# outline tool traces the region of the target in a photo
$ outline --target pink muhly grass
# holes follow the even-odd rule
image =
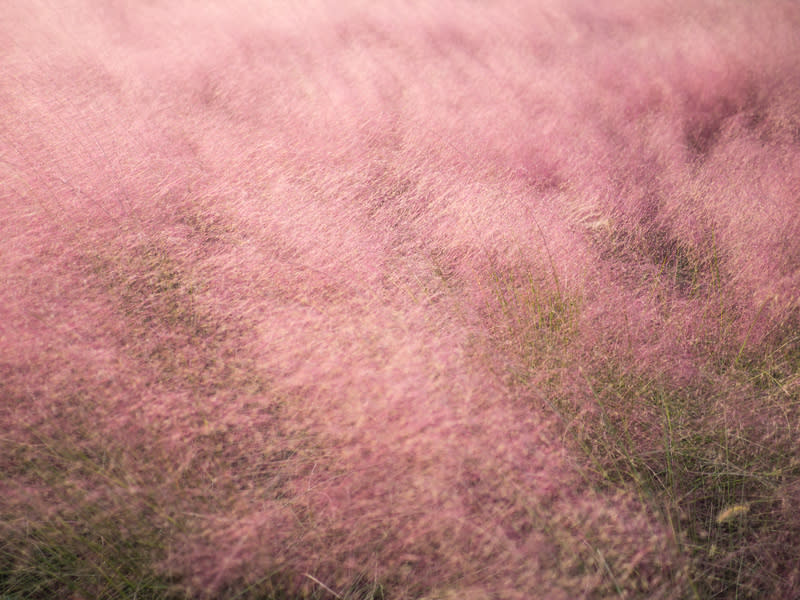
[[[800,122],[796,89],[799,11],[787,0],[748,5],[561,1],[480,5],[456,0],[435,8],[390,2],[375,6],[316,1],[299,8],[245,3],[100,7],[88,0],[76,0],[60,8],[15,4],[0,17],[0,37],[5,41],[0,98],[0,401],[0,595],[35,597],[471,598],[734,597],[759,592],[790,597],[800,590],[795,548],[800,537],[797,507],[798,278]]]

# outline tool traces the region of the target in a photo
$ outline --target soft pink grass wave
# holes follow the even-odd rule
[[[389,2],[225,3],[11,3],[0,18],[0,274],[0,360],[5,378],[2,422],[10,437],[55,437],[86,424],[132,452],[147,447],[169,473],[196,470],[209,436],[218,436],[233,470],[292,448],[276,468],[285,482],[280,496],[231,472],[232,483],[201,491],[213,500],[174,500],[181,492],[162,481],[164,500],[205,514],[172,546],[164,567],[208,593],[276,571],[314,575],[337,587],[361,572],[393,580],[398,597],[458,590],[478,598],[574,597],[603,589],[604,572],[579,574],[564,547],[605,543],[612,557],[643,572],[657,594],[681,585],[681,561],[668,528],[637,501],[594,490],[562,440],[548,393],[591,403],[582,369],[612,361],[686,381],[708,368],[699,349],[724,332],[732,351],[766,342],[797,310],[800,267],[800,78],[797,4],[777,1],[757,3],[628,2],[446,3]],[[566,363],[532,371],[523,385],[506,376],[522,344],[504,324],[495,286],[498,274],[522,283],[526,275],[580,307]],[[167,265],[185,296],[220,341],[200,347],[183,320],[143,321],[154,306],[125,295],[147,278],[152,265]],[[220,358],[220,387],[187,375]],[[708,317],[717,305],[737,319],[724,323]],[[14,506],[13,482],[5,483],[4,503]],[[64,408],[76,398],[91,399],[90,407]],[[675,251],[691,258],[694,268],[673,261]],[[24,491],[46,506],[48,491]],[[248,388],[242,369],[261,382]]]

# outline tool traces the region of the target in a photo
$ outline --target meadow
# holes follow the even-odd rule
[[[792,0],[516,1],[441,0],[172,1],[9,0],[0,18],[0,599],[442,600],[800,598],[800,20],[800,5]]]

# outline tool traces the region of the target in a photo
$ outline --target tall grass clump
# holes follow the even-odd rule
[[[447,1],[434,7],[392,0],[371,4],[317,0],[299,5],[245,2],[104,4],[91,0],[69,0],[62,4],[10,1],[0,15],[0,562],[0,598],[309,599],[381,600],[797,597],[800,593],[799,431],[800,355],[800,96],[797,92],[800,12],[792,0],[747,3],[550,0],[540,3]]]

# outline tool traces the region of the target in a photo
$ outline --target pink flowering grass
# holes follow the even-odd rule
[[[13,1],[0,11],[0,446],[0,595],[4,598],[254,598],[440,599],[795,597],[800,593],[799,545],[800,241],[800,11],[794,2],[578,2],[349,2],[105,3],[71,0],[58,4]]]

